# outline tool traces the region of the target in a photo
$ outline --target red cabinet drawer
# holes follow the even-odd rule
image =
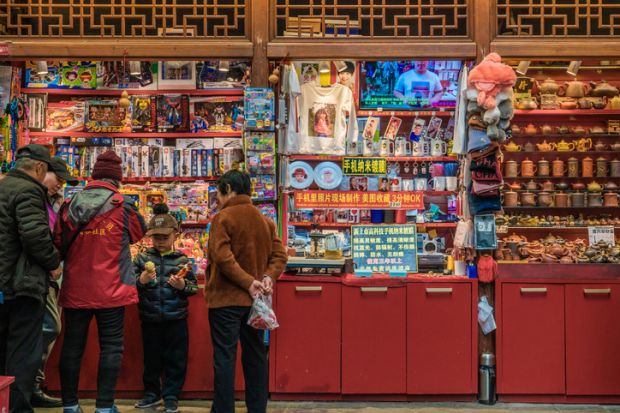
[[[620,395],[620,284],[581,284],[566,286],[566,353],[567,395]]]
[[[472,293],[470,284],[428,283],[430,284],[408,284],[407,301],[407,392],[411,394],[461,394],[476,393],[475,376],[476,364],[472,357]]]
[[[294,283],[282,282],[277,285],[277,315],[280,326],[274,335],[276,341],[275,352],[275,389],[271,389],[277,393],[340,393],[341,359],[341,284]]]
[[[564,290],[563,285],[541,284],[523,284],[501,283],[502,316],[501,324],[498,328],[498,334],[501,334],[501,357],[498,361],[498,394],[564,394],[565,388]]]
[[[342,393],[347,394],[406,394],[406,287],[362,287],[342,286]]]

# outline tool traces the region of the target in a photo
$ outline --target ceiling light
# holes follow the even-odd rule
[[[331,63],[328,61],[321,61],[319,65],[319,73],[330,73],[331,71]]]
[[[129,64],[129,71],[131,76],[140,76],[142,73],[141,66],[141,62],[139,61],[130,61]]]
[[[48,72],[48,68],[47,61],[37,61],[36,64],[36,71],[37,75],[46,75],[50,72]]]
[[[529,68],[531,62],[529,61],[521,60],[523,61],[520,61],[516,69],[516,73],[520,75],[525,76]]]
[[[568,67],[567,72],[569,75],[576,76],[580,68],[582,62],[580,61],[571,61]]]
[[[226,60],[222,60],[224,61],[220,61],[218,70],[221,72],[229,72],[230,68],[230,62]]]

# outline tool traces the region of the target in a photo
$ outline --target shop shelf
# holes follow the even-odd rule
[[[541,176],[525,177],[521,176],[515,177],[508,177],[504,176],[504,181],[515,180],[548,180],[546,179],[553,180],[566,180],[571,181],[578,180],[576,181],[582,180],[587,181],[608,179],[615,180],[620,180],[620,177],[609,177],[611,176],[603,177],[578,177],[558,176],[560,177],[554,176]]]
[[[590,110],[586,109],[562,110],[515,110],[514,113],[515,116],[568,116],[572,115],[575,116],[599,116],[616,115],[620,115],[620,110]]]
[[[590,226],[509,226],[507,230],[527,230],[540,231],[544,230],[561,231],[571,231],[580,230],[587,231]],[[620,229],[620,226],[614,225],[614,229]],[[609,226],[607,225],[599,225],[602,226]]]
[[[108,133],[82,132],[30,132],[30,137],[48,137],[81,138],[94,138],[98,137],[117,138],[164,138],[168,139],[189,138],[204,138],[227,137],[241,137],[243,132],[237,131],[231,132],[213,132],[191,133],[177,133],[173,132],[169,133]]]
[[[512,138],[521,139],[563,139],[567,140],[576,139],[580,139],[585,137],[589,137],[593,139],[598,138],[613,138],[620,139],[620,134],[599,134],[585,133],[583,134],[547,134],[549,135],[541,134],[534,134],[530,135],[524,134],[520,134],[512,135]]]
[[[317,223],[320,228],[347,228],[353,225],[415,225],[420,227],[431,228],[456,228],[457,224],[458,223],[448,222],[416,223],[412,222],[408,222],[407,224],[374,224],[370,223],[366,224],[356,223]],[[288,224],[297,227],[305,227],[310,228],[315,223],[305,222],[288,222]]]
[[[514,152],[504,151],[503,154],[506,157],[522,157],[539,158],[547,156],[550,160],[552,156],[553,157],[562,157],[567,156],[573,157],[600,156],[605,155],[616,156],[620,156],[620,151],[599,151],[591,150],[582,152],[580,151],[544,151],[526,152],[522,151]],[[620,140],[620,137],[617,138]]]
[[[343,156],[327,155],[290,155],[288,157],[290,161],[294,161],[298,160],[303,161],[340,161],[344,157],[369,158],[384,158],[379,155],[374,156],[348,155]],[[450,156],[428,157],[415,157],[411,156],[401,157],[395,157],[385,157],[386,161],[399,162],[425,162],[433,161],[438,162],[456,162],[459,160],[455,157]]]
[[[441,111],[442,110],[428,111],[398,111],[385,109],[383,110],[359,110],[356,112],[357,116],[386,116],[409,117],[415,117],[440,116],[454,116],[454,111],[447,110]]]
[[[122,182],[125,183],[144,183],[148,182],[153,183],[159,183],[182,182],[209,181],[215,181],[220,178],[216,176],[208,176],[204,177],[142,177],[124,178]]]
[[[517,206],[513,207],[503,206],[504,211],[505,210],[562,210],[566,211],[577,210],[581,211],[586,210],[606,210],[613,211],[618,209],[618,207],[608,207],[604,206],[596,207],[590,207],[586,206],[582,207],[577,207],[573,206],[567,207],[540,206]]]
[[[245,90],[236,88],[224,89],[185,90],[183,89],[159,90],[152,90],[118,89],[109,90],[89,89],[58,89],[36,88],[22,88],[20,93],[45,93],[49,95],[85,96],[107,96],[120,97],[121,93],[125,90],[131,95],[152,95],[175,94],[185,94],[195,96],[243,96]]]
[[[183,227],[205,227],[211,221],[207,220],[204,220],[200,221],[184,221],[179,224]]]

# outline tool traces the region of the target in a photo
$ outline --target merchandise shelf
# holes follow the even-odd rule
[[[541,134],[516,134],[512,135],[512,139],[526,139],[530,138],[535,139],[580,139],[585,137],[596,138],[613,138],[620,139],[620,134],[605,134],[589,133],[588,132],[581,134],[547,134],[549,135]],[[570,152],[577,152],[575,151],[567,151]]]
[[[191,221],[187,220],[180,223],[181,226],[184,227],[203,227],[207,225],[210,221],[211,220]]]
[[[609,176],[603,177],[598,177],[594,176],[590,177],[585,177],[581,176],[579,177],[557,176],[553,176],[539,176],[523,177],[525,176],[510,177],[504,176],[504,181],[513,180],[548,180],[546,179],[553,180],[567,180],[571,181],[588,180],[619,179],[618,177],[613,177]]]
[[[290,161],[339,161],[345,157],[368,158],[384,158],[380,155],[372,156],[366,156],[346,155],[342,156],[326,155],[290,155],[288,157]],[[399,162],[405,162],[403,161],[416,162],[430,161],[441,162],[455,162],[459,160],[455,157],[448,156],[430,157],[415,157],[411,156],[401,157],[385,157],[386,161]]]
[[[536,110],[514,110],[514,115],[529,116],[529,115],[534,116],[542,115],[547,116],[571,116],[569,115],[578,116],[599,116],[616,115],[620,115],[620,110],[608,110],[600,109],[602,110],[590,109],[580,109],[566,110],[568,109],[546,110],[538,109]]]
[[[610,207],[606,206],[592,207],[587,206],[581,207],[572,206],[568,207],[541,206],[514,206],[516,207],[503,206],[504,211],[505,210],[548,210],[546,209],[553,210],[565,210],[563,211],[577,210],[581,211],[586,210],[607,210],[611,211],[619,209],[617,207]]]
[[[245,90],[236,88],[226,89],[206,89],[202,90],[186,89],[154,90],[118,89],[59,89],[37,88],[22,88],[21,93],[31,94],[38,93],[45,93],[49,95],[88,96],[111,96],[120,97],[123,91],[127,91],[128,95],[152,95],[175,94],[184,94],[196,96],[242,96]]]
[[[591,227],[596,225],[591,225],[589,226],[509,226],[507,230],[530,230],[537,231],[546,230],[561,231],[565,230],[569,231],[580,230],[586,230]],[[620,229],[620,226],[614,225],[614,229]],[[610,225],[601,225],[599,226],[612,226]]]
[[[547,156],[549,157],[553,156],[558,157],[562,156],[581,157],[592,156],[611,155],[620,156],[620,151],[599,151],[591,150],[589,151],[536,151],[532,152],[518,151],[514,152],[506,151],[503,152],[504,155],[508,155],[511,157],[524,157],[539,158]],[[620,137],[617,138],[620,140]]]
[[[446,110],[442,111],[443,110],[416,111],[415,110],[409,111],[397,111],[386,109],[381,110],[377,109],[375,110],[358,110],[356,113],[357,116],[391,116],[410,117],[417,116],[415,117],[438,116],[453,116],[455,112]]]
[[[212,132],[190,133],[179,133],[175,132],[165,133],[132,133],[107,133],[85,132],[31,132],[29,133],[31,137],[41,137],[86,138],[106,137],[109,138],[164,138],[168,139],[189,138],[204,138],[227,137],[242,137],[242,131],[234,131],[232,132]]]
[[[322,223],[300,222],[288,222],[288,224],[297,227],[305,227],[309,228],[316,224],[320,227],[325,228],[347,228],[353,225],[408,225],[415,225],[420,227],[431,228],[456,228],[457,223],[448,222],[418,223],[411,222],[406,224],[375,224],[367,223],[369,224],[355,223]]]
[[[121,181],[124,183],[148,183],[146,182],[155,183],[185,182],[206,181],[215,181],[220,178],[216,176],[207,176],[205,177],[139,177],[125,178]],[[88,178],[79,178],[82,179],[90,179]]]

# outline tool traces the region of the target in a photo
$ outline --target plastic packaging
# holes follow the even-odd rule
[[[258,294],[255,298],[251,309],[247,324],[256,329],[265,330],[272,330],[280,326],[279,325],[275,313],[272,308],[272,301],[271,296],[266,296],[262,294]]]

